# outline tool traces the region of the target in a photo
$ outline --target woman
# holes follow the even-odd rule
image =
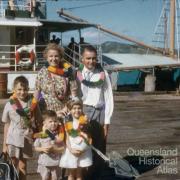
[[[38,73],[35,85],[36,89],[35,96],[38,97],[41,91],[41,95],[42,94],[46,104],[46,109],[55,111],[59,117],[66,115],[67,111],[67,109],[65,105],[68,100],[70,96],[75,97],[77,96],[77,84],[73,74],[73,71],[70,65],[64,62],[63,58],[64,52],[62,48],[58,45],[54,43],[49,43],[51,44],[48,44],[44,51],[44,56],[46,59],[49,65],[48,67],[43,67]]]

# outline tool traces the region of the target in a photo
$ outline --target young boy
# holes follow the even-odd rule
[[[60,154],[64,149],[63,139],[64,133],[62,129],[62,125],[59,125],[59,123],[57,119],[57,116],[55,112],[51,110],[48,110],[43,113],[43,120],[44,118],[43,125],[43,131],[35,135],[36,140],[35,140],[34,144],[35,150],[36,151],[40,153],[38,161],[38,167],[37,172],[39,172],[42,178],[42,180],[49,180],[50,178],[53,180],[57,180],[60,175],[60,170],[59,166]]]
[[[34,130],[38,130],[38,129],[41,125],[41,116],[36,99],[32,98],[28,93],[29,87],[29,83],[27,79],[23,76],[19,76],[14,80],[13,87],[13,94],[8,101],[5,106],[2,117],[2,122],[4,122],[4,133],[3,152],[7,152],[12,159],[15,166],[19,172],[19,178],[25,180],[26,178],[26,159],[32,157],[32,135]]]

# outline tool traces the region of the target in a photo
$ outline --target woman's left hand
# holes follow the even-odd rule
[[[64,107],[62,110],[58,111],[57,110],[57,115],[58,117],[62,117],[62,118],[66,116],[68,114],[68,110],[67,107]]]

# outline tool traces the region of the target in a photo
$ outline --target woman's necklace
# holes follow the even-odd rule
[[[54,66],[50,66],[47,68],[49,72],[54,74],[67,77],[69,74],[70,69],[71,71],[71,65],[67,63],[64,63],[62,64],[63,68],[56,67]]]
[[[64,100],[67,94],[67,82],[66,77],[70,77],[71,79],[72,70],[71,65],[68,64],[68,63],[64,63],[62,64],[63,68],[62,68],[51,66],[48,67],[48,76],[51,80],[52,84],[52,89],[56,98],[60,100],[60,101]],[[52,74],[52,73],[56,75],[58,75],[62,76],[64,82],[62,88],[63,88],[61,93],[59,92],[57,92],[56,88],[56,84],[55,79]]]

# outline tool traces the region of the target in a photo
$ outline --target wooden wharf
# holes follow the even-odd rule
[[[173,94],[145,94],[137,92],[129,93],[122,94],[116,93],[114,94],[115,108],[112,119],[112,122],[109,130],[109,134],[107,142],[107,153],[114,151],[118,152],[123,157],[131,163],[135,168],[139,170],[140,174],[139,180],[180,180],[180,141],[180,97]],[[28,180],[39,180],[40,176],[36,173],[37,167],[37,154],[28,162]],[[106,168],[102,180],[109,180],[123,179],[125,178],[115,177],[113,169]],[[147,162],[140,164],[140,158],[144,157],[143,153],[152,153],[148,164]],[[168,160],[172,163],[159,164],[159,165],[152,161],[153,158],[161,160],[164,159]],[[2,146],[3,134],[3,124],[0,122],[0,149]],[[0,100],[0,113],[2,116],[2,108],[6,100]],[[166,155],[162,154],[165,152],[172,152],[172,154]]]

